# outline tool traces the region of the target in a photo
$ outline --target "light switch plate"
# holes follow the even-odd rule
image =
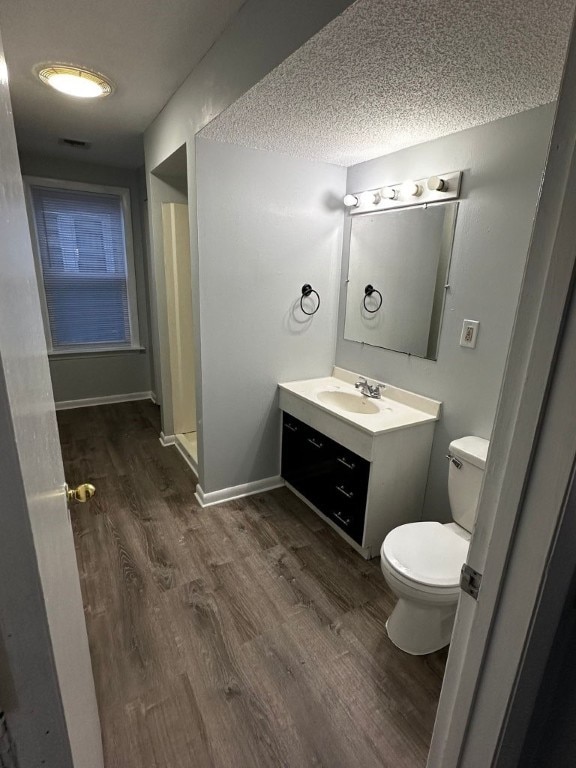
[[[475,348],[477,341],[479,326],[479,321],[470,320],[464,319],[460,341],[460,346],[471,348]]]

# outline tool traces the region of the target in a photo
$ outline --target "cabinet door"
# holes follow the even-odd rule
[[[281,474],[284,479],[299,490],[299,479],[303,469],[300,458],[304,437],[303,433],[305,426],[302,422],[283,412],[282,444],[281,465]]]
[[[332,441],[297,419],[288,414],[284,414],[282,445],[282,477],[304,496],[320,509],[324,506],[323,501],[330,488],[329,479],[333,464],[331,448]]]

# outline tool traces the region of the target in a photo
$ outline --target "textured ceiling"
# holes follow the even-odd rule
[[[51,155],[71,157],[85,161],[132,167],[143,164],[142,133],[221,33],[245,0],[83,0],[0,0],[0,25],[9,70],[10,88],[19,146],[24,149]],[[90,102],[71,99],[49,89],[37,80],[33,73],[34,66],[47,61],[68,62],[86,66],[108,75],[118,86],[113,96]],[[92,143],[90,150],[75,150],[57,145],[58,137],[84,140]]]
[[[358,0],[202,131],[203,136],[248,147],[276,151],[347,166],[547,103],[556,99],[574,7],[573,0]]]

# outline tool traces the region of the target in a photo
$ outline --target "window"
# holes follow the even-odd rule
[[[38,179],[27,179],[29,210],[39,274],[39,279],[49,353],[62,353],[125,349],[139,347],[138,328],[130,227],[129,190]]]

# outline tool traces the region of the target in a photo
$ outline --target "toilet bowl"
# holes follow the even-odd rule
[[[388,534],[381,547],[381,566],[385,580],[399,600],[385,625],[391,641],[402,650],[413,655],[424,655],[445,647],[450,641],[460,592],[459,583],[461,567],[466,561],[471,533],[474,523],[489,444],[487,440],[475,437],[465,437],[450,443],[448,485],[453,522],[444,524],[432,521],[412,523],[397,527]]]

